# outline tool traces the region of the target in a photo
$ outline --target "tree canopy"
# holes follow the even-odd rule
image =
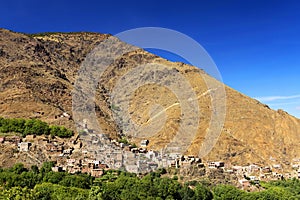
[[[27,135],[48,135],[57,136],[62,138],[66,138],[70,137],[74,135],[73,131],[69,130],[66,128],[61,126],[49,125],[47,123],[37,119],[17,119],[13,118],[9,119],[10,118],[4,118],[0,117],[0,132],[3,133],[8,133],[12,132],[21,134],[24,138]]]
[[[277,200],[300,199],[300,182],[298,179],[274,181],[266,183],[262,183],[264,190],[257,192],[247,192],[230,185],[219,185],[205,184],[195,181],[184,183],[180,183],[176,180],[166,177],[161,177],[165,170],[160,170],[148,174],[140,178],[135,174],[119,171],[111,170],[105,171],[104,175],[100,178],[95,178],[85,174],[69,174],[65,172],[54,172],[50,170],[54,163],[46,162],[40,169],[33,165],[30,169],[25,168],[23,164],[17,163],[12,168],[6,169],[0,169],[0,197],[4,199],[37,200],[42,199],[46,200],[57,199],[65,199],[112,200],[141,200],[145,199],[152,200],[164,200],[162,199],[177,200],[235,200]]]

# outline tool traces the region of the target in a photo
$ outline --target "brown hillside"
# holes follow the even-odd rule
[[[80,65],[90,51],[98,44],[110,36],[106,34],[90,33],[59,33],[35,35],[27,35],[13,32],[0,28],[0,116],[7,117],[39,118],[52,124],[64,125],[75,130],[74,121],[70,119],[59,117],[64,111],[72,116],[72,90]],[[294,158],[300,158],[300,139],[298,135],[300,128],[300,120],[282,111],[275,111],[270,109],[265,105],[234,90],[225,86],[226,92],[226,116],[225,123],[218,141],[211,152],[204,158],[208,160],[220,160],[229,161],[233,164],[259,163],[268,164],[272,163],[271,157],[276,159],[280,163],[290,162]],[[199,110],[201,111],[196,136],[186,154],[198,154],[199,150],[208,130],[210,119],[212,115],[212,100],[205,82],[209,81],[213,84],[220,86],[221,84],[197,68],[180,63],[172,63],[142,50],[137,50],[123,56],[108,68],[101,80],[101,84],[97,91],[96,106],[96,113],[102,129],[113,137],[120,133],[120,129],[113,119],[109,96],[108,94],[114,89],[118,80],[138,64],[153,63],[161,63],[170,70],[175,70],[182,74],[190,83],[198,99]],[[150,142],[150,148],[159,149],[169,143],[178,130],[181,117],[181,106],[178,102],[176,96],[167,88],[152,84],[148,84],[135,91],[134,96],[129,107],[129,111],[133,120],[142,125],[147,125],[150,119],[149,113],[153,104],[160,104],[166,111],[166,125],[154,135],[148,138]],[[141,139],[131,138],[132,141],[138,143]],[[214,100],[217,104],[219,99]]]

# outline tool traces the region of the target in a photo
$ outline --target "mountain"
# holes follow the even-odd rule
[[[121,56],[108,67],[103,73],[96,90],[95,108],[97,119],[102,130],[112,138],[116,138],[125,133],[126,123],[119,123],[122,119],[115,116],[121,110],[113,103],[110,95],[127,74],[136,69],[138,65],[146,68],[148,63],[164,66],[164,69],[157,69],[155,75],[164,78],[171,74],[180,74],[189,84],[196,99],[191,100],[199,109],[198,118],[191,119],[197,126],[190,124],[182,128],[188,128],[186,137],[191,140],[191,145],[187,146],[185,154],[197,156],[204,143],[208,146],[214,143],[208,136],[217,132],[218,126],[222,126],[221,133],[211,151],[208,155],[204,155],[203,160],[222,160],[228,163],[241,165],[249,163],[268,164],[278,163],[284,165],[289,163],[295,158],[300,158],[300,139],[298,135],[300,128],[300,120],[281,110],[275,111],[258,101],[244,95],[233,89],[222,84],[198,68],[177,62],[171,62],[140,49],[136,49]],[[0,29],[0,116],[14,118],[38,118],[51,124],[62,125],[75,130],[76,128],[72,110],[72,92],[76,83],[82,63],[86,63],[85,59],[94,48],[112,36],[108,34],[103,34],[82,32],[78,33],[61,33],[27,34],[17,33],[4,29]],[[137,88],[131,96],[128,112],[132,120],[143,127],[148,127],[149,121],[154,120],[155,123],[159,123],[165,118],[164,124],[160,130],[139,138],[134,137],[134,133],[128,137],[131,142],[139,143],[142,138],[150,141],[149,148],[159,149],[170,143],[177,135],[184,117],[182,111],[185,107],[171,89],[152,83],[148,83]],[[224,125],[210,119],[220,116],[221,111],[225,112]],[[116,94],[118,98],[116,102],[121,104],[128,97]],[[222,88],[226,93],[226,99],[222,99],[218,88]],[[147,79],[135,73],[137,80]],[[213,109],[223,102],[225,104],[218,110]],[[189,135],[190,128],[195,131],[195,135]],[[181,91],[181,95],[187,94],[186,91]],[[184,140],[185,136],[181,135],[178,137]],[[187,114],[193,111],[186,111]]]

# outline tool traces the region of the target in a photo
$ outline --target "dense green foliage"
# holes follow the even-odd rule
[[[49,126],[47,123],[40,120],[34,119],[27,119],[29,120],[21,119],[13,119],[1,118],[0,116],[0,132],[3,133],[7,133],[11,132],[20,133],[23,137],[27,135],[34,135],[32,134],[39,135],[44,135],[42,134],[56,136],[63,138],[70,137],[74,135],[73,131],[69,130],[64,127],[60,126]]]
[[[29,169],[24,168],[23,164],[17,164],[11,168],[7,169],[0,169],[0,199],[28,199],[32,200],[39,199],[87,199],[94,200],[103,199],[107,200],[112,199],[167,199],[212,199],[212,194],[209,189],[199,184],[195,188],[194,190],[189,187],[169,178],[162,178],[161,175],[165,173],[165,170],[160,170],[155,173],[151,173],[141,178],[137,177],[135,174],[110,170],[105,172],[104,176],[97,179],[85,174],[79,174],[73,175],[63,172],[54,172],[50,170],[54,163],[46,162],[39,170],[35,165]]]
[[[141,178],[137,177],[136,174],[111,170],[106,171],[102,177],[97,179],[85,174],[77,174],[73,175],[63,172],[54,172],[50,170],[54,163],[46,162],[39,170],[36,166],[32,166],[30,170],[25,168],[22,164],[17,164],[8,169],[0,169],[0,199],[15,199],[36,200],[67,199],[110,200],[137,200],[141,199],[156,200],[168,199],[191,200],[196,200],[200,199],[205,200],[258,200],[281,200],[300,199],[300,181],[295,179],[291,180],[275,181],[267,183],[261,183],[265,189],[259,192],[246,192],[229,185],[208,186],[211,184],[201,183],[194,181],[182,184],[175,180],[162,176],[166,170],[159,170],[155,173],[151,173]]]
[[[93,183],[94,178],[86,174],[81,174],[73,175],[63,172],[54,172],[50,170],[54,165],[50,162],[46,162],[39,170],[36,166],[32,166],[30,170],[26,169],[23,165],[19,163],[8,169],[0,169],[0,199],[26,199],[30,200],[45,199],[88,199],[89,190]]]
[[[233,186],[225,185],[219,185],[213,188],[214,198],[214,199],[219,200],[293,200],[300,199],[300,180],[296,179],[292,179],[290,180],[273,181],[266,183],[262,183],[262,185],[264,189],[262,191],[258,192],[246,192],[238,189]]]

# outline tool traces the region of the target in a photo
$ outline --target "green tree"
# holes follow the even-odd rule
[[[13,170],[11,171],[17,174],[21,174],[23,172],[29,171],[24,167],[25,166],[21,163],[16,163],[12,168],[11,170]]]
[[[76,187],[84,189],[89,189],[92,184],[92,182],[93,178],[90,176],[82,174],[78,175],[75,176],[73,175],[68,175],[63,178],[59,183],[61,185],[68,187]]]
[[[158,196],[164,199],[174,197],[172,198],[179,199],[180,199],[180,196],[179,191],[181,188],[182,187],[177,181],[169,179],[170,178],[156,178],[154,181],[154,186],[157,190],[157,192]]]
[[[211,191],[209,190],[210,189],[201,184],[197,184],[194,190],[195,190],[195,195],[196,199],[208,200],[212,200],[213,199],[213,195]]]
[[[91,200],[103,200],[102,195],[102,191],[100,187],[99,186],[95,186],[93,187],[89,190],[89,194],[88,199]]]
[[[44,175],[43,180],[43,182],[49,182],[53,184],[57,184],[64,179],[64,178],[66,174],[61,172],[55,172],[51,171],[49,172],[48,172]]]
[[[26,119],[8,119],[0,118],[0,132],[4,133],[13,132],[22,134],[23,137],[34,134],[39,135],[47,135],[51,134],[52,136],[56,136],[64,138],[73,136],[74,132],[64,127],[58,126],[49,126],[47,123],[40,120],[34,119],[24,120]]]
[[[50,126],[50,135],[52,136],[56,136],[58,132],[59,134],[60,131],[60,127],[58,126]]]
[[[52,171],[52,167],[54,167],[55,166],[53,162],[44,162],[40,170],[40,172],[44,175],[47,173]]]
[[[244,195],[244,192],[240,190],[233,186],[229,185],[218,185],[214,188],[213,189],[214,195],[214,199],[217,200],[241,200],[243,195]]]
[[[181,190],[179,192],[182,200],[196,200],[195,193],[195,192],[186,185],[185,184],[183,188],[181,188]]]
[[[34,191],[36,195],[37,199],[48,200],[54,199],[71,200],[75,199],[78,200],[84,200],[88,199],[89,191],[78,188],[70,187],[65,187],[63,186],[50,183],[43,183],[35,186]]]
[[[37,199],[37,198],[33,190],[29,189],[26,187],[23,188],[19,187],[13,187],[7,190],[2,191],[2,195],[0,192],[1,198],[1,199],[18,200],[33,200]]]
[[[32,165],[31,167],[31,171],[34,173],[38,174],[39,172],[39,170],[37,166],[36,165]]]

